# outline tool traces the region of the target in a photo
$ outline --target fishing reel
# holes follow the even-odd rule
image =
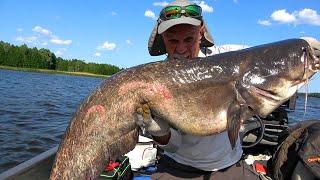
[[[247,120],[241,125],[239,133],[241,143],[243,148],[250,148],[260,143],[264,136],[265,128],[265,126],[263,122],[259,116],[255,116]]]

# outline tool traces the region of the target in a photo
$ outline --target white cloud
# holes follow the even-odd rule
[[[242,44],[243,45],[237,44],[224,44],[226,45],[221,45],[216,47],[216,48],[220,53],[225,52],[240,50],[242,49],[249,48],[250,46]]]
[[[27,43],[33,43],[31,42],[35,43],[35,41],[39,38],[35,36],[24,37],[22,36],[19,36],[15,38],[15,40],[20,42]]]
[[[155,13],[150,10],[146,10],[144,15],[147,17],[149,17],[155,20],[156,20],[156,18]]]
[[[316,13],[318,12],[312,9],[311,9],[306,8],[299,11],[295,11],[291,13],[287,12],[286,9],[277,10],[272,13],[270,17],[274,21],[287,24],[308,24],[313,25],[320,26],[320,14]]]
[[[40,26],[35,26],[32,30],[32,31],[37,32],[44,35],[51,35],[52,34],[51,31],[48,30]]]
[[[55,55],[58,57],[62,57],[60,56],[64,55],[64,53],[68,50],[65,48],[62,48],[58,49],[56,52],[55,50]]]
[[[116,48],[116,44],[115,43],[111,43],[107,41],[106,40],[103,44],[103,45],[100,46],[99,45],[97,49],[102,50],[114,50]]]
[[[154,1],[153,6],[157,6],[164,7],[168,5],[169,3],[165,1],[161,1],[163,2],[155,2]]]
[[[126,40],[126,42],[127,44],[131,44],[131,41],[130,40]]]
[[[46,46],[49,42],[53,44],[62,45],[68,45],[72,44],[72,40],[63,40],[58,37],[59,36],[54,35],[51,31],[40,26],[34,26],[32,29],[33,32],[37,32],[35,36],[25,37],[20,36],[16,38],[17,41],[26,42],[33,42],[33,44]],[[22,29],[18,29],[18,31],[22,31]],[[40,36],[43,35],[45,36]]]
[[[114,11],[112,11],[111,14],[112,16],[116,16],[118,14]]]
[[[271,18],[275,21],[277,21],[283,23],[292,23],[296,21],[296,19],[294,15],[287,12],[286,9],[280,9],[282,10],[278,10],[274,11],[271,15]]]
[[[304,8],[306,9],[304,9],[300,11],[295,13],[297,17],[297,23],[305,24],[320,25],[320,14],[317,13],[317,11],[310,9]]]
[[[59,50],[58,49],[55,53],[55,54],[57,57],[61,57],[63,54],[63,52]]]
[[[244,45],[236,44],[226,44],[224,45],[209,47],[209,51],[210,49],[211,51],[212,52],[207,55],[210,56],[216,54],[232,51],[235,51],[251,47],[247,45],[242,44]],[[205,57],[205,56],[202,52],[198,55],[201,57]]]
[[[203,1],[194,1],[195,3],[199,5],[202,9],[203,12],[212,13],[213,11],[213,7],[212,7],[205,3],[207,2]]]
[[[53,38],[49,41],[54,44],[61,45],[70,45],[72,42],[72,40],[62,40],[56,37]]]
[[[97,52],[93,55],[96,57],[100,57],[101,55],[101,53]]]
[[[272,23],[268,20],[260,20],[259,18],[258,23],[258,24],[266,26],[270,26],[271,24]]]

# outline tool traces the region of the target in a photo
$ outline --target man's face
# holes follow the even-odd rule
[[[170,59],[193,58],[198,57],[200,40],[202,36],[203,27],[190,25],[186,24],[179,24],[181,25],[176,25],[170,28],[162,34],[169,60]]]

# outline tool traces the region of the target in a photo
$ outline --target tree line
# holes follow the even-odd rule
[[[47,49],[43,48],[39,49],[35,47],[33,48],[26,47],[28,46],[24,44],[20,46],[16,46],[2,41],[0,41],[0,65],[5,66],[20,67],[24,68],[43,69],[55,70],[73,72],[85,72],[89,73],[107,75],[111,75],[116,73],[121,70],[119,67],[113,65],[105,64],[91,63],[87,63],[82,60],[76,59],[67,60],[60,57],[56,57],[54,53]]]
[[[316,97],[320,98],[320,93],[307,93],[308,96],[311,97]],[[303,97],[307,94],[306,93],[298,93],[298,95]]]

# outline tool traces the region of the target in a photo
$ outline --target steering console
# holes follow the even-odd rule
[[[240,138],[241,143],[243,148],[249,148],[254,146],[260,143],[263,138],[265,130],[265,127],[260,117],[259,116],[255,116],[245,121],[242,125],[239,132]],[[256,137],[255,140],[252,140],[252,135],[253,133]],[[246,140],[249,139],[248,141]]]

